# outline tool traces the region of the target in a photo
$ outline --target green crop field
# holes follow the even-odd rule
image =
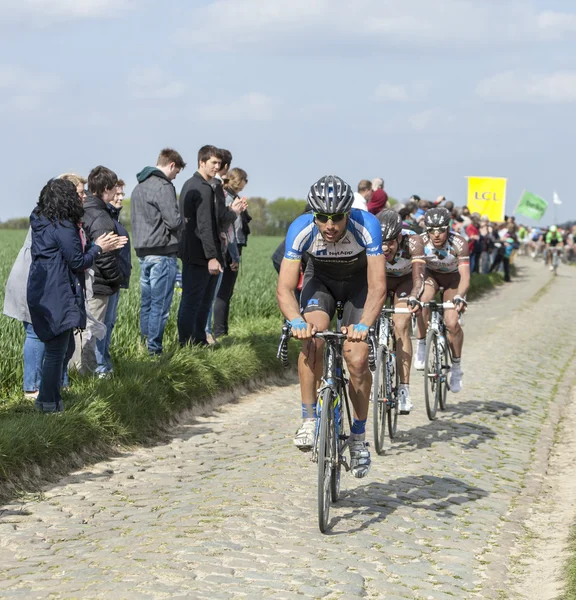
[[[240,271],[231,306],[231,334],[235,326],[244,328],[252,322],[257,329],[259,320],[279,315],[275,295],[277,276],[271,261],[271,255],[282,239],[273,237],[252,237],[244,253]],[[138,260],[134,257],[130,289],[121,291],[118,320],[113,335],[111,350],[113,357],[134,358],[140,355],[145,356],[144,348],[140,342],[139,327],[139,317],[140,295]],[[22,351],[24,332],[21,323],[1,315],[0,320],[0,398],[6,398],[21,394],[23,370]],[[15,259],[25,238],[26,231],[0,231],[0,298],[3,304],[5,284]],[[168,353],[177,349],[177,335],[176,318],[180,295],[176,292],[165,336],[165,346]]]

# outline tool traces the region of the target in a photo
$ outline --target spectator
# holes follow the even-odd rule
[[[179,242],[183,221],[180,213],[173,181],[186,165],[181,155],[171,148],[165,148],[160,152],[156,167],[145,167],[137,176],[138,183],[131,196],[131,219],[133,243],[140,264],[141,274],[140,278],[141,288],[140,326],[141,334],[146,341],[149,354],[154,355],[161,354],[163,349],[163,336],[173,297],[178,266],[177,261]]]
[[[383,179],[378,177],[379,178],[374,178],[371,183],[372,183],[372,190],[375,191],[380,190],[384,190],[384,181]]]
[[[381,189],[376,189],[373,193],[370,200],[367,204],[367,211],[375,215],[376,215],[387,207],[388,197],[385,191]]]
[[[371,200],[372,194],[372,183],[368,180],[361,180],[358,185],[358,191],[354,195],[354,202],[351,208],[354,208],[362,210],[367,211],[367,203]]]
[[[223,189],[223,179],[227,174],[230,168],[233,157],[230,151],[226,149],[219,149],[219,156],[221,160],[221,164],[220,169],[212,181],[215,185],[216,202],[218,206],[217,212],[221,212],[226,205],[226,195]],[[206,338],[209,345],[216,343],[216,338],[213,334],[213,329],[212,325],[213,321],[215,302],[224,274],[222,270],[219,275],[213,297],[210,304],[210,308],[205,329],[206,333]],[[220,232],[222,248],[222,254],[226,259],[227,253],[228,237],[226,232]]]
[[[466,228],[466,234],[468,238],[468,242],[470,259],[470,272],[479,273],[481,251],[480,236],[479,230],[480,224],[480,217],[479,213],[473,213],[471,216],[470,223]]]
[[[236,220],[236,216],[247,206],[245,200],[236,199],[229,209],[216,201],[216,185],[212,181],[220,169],[221,155],[218,149],[213,146],[204,146],[198,152],[198,169],[191,178],[186,181],[181,193],[185,224],[181,242],[182,274],[182,296],[178,316],[179,341],[182,346],[189,343],[207,345],[205,327],[219,273],[223,270],[224,260],[220,235]]]
[[[27,302],[27,282],[31,264],[32,229],[29,229],[26,239],[15,261],[8,278],[5,289],[4,307],[3,311],[5,315],[22,322],[25,333],[25,338],[23,348],[23,355],[24,379],[23,383],[24,395],[29,398],[37,398],[40,385],[42,365],[44,357],[44,344],[37,336],[31,323],[31,317]]]
[[[81,201],[72,182],[61,179],[53,179],[48,182],[41,192],[38,203],[30,218],[32,233],[32,261],[27,286],[27,299],[34,331],[45,346],[39,393],[35,405],[38,410],[45,412],[59,412],[64,409],[60,390],[63,374],[74,347],[73,329],[86,327],[86,316],[84,296],[84,270],[103,254],[120,248],[126,240],[108,232],[97,237],[94,243],[85,254],[79,227],[84,212]]]
[[[74,340],[75,346],[74,353],[68,364],[69,368],[74,367],[81,375],[93,374],[97,368],[96,353],[96,340],[101,339],[105,336],[106,330],[105,325],[93,317],[88,308],[87,302],[93,295],[93,290],[94,272],[92,268],[88,268],[85,272],[85,292],[87,323],[85,330],[76,329],[74,332]],[[57,178],[70,181],[76,186],[76,190],[82,202],[84,202],[87,196],[85,188],[86,179],[74,173],[64,173]],[[86,235],[81,226],[80,232],[84,244],[86,240]],[[63,381],[63,387],[67,387],[67,372]]]
[[[480,256],[480,265],[479,269],[481,273],[485,274],[489,272],[490,264],[490,257],[494,247],[494,242],[495,242],[493,229],[487,216],[483,215],[480,220],[479,234],[481,255]]]
[[[241,248],[238,244],[236,232],[236,224],[241,218],[240,214],[229,228],[227,235],[227,243],[226,262],[219,287],[217,291],[214,306],[214,339],[228,334],[228,327],[230,304],[238,274],[239,265],[241,258]],[[226,194],[226,206],[231,206],[238,197],[248,183],[247,173],[243,169],[235,168],[228,173],[224,183],[224,190]]]
[[[419,234],[423,232],[423,230],[418,224],[414,216],[417,206],[415,202],[409,201],[406,205],[401,208],[399,212],[403,222],[403,229],[414,231],[414,233]]]
[[[93,242],[105,233],[116,233],[116,225],[107,208],[107,204],[114,199],[118,178],[114,172],[103,166],[97,166],[89,173],[88,182],[89,193],[84,203],[84,210],[83,227],[88,240]],[[103,323],[105,319],[109,298],[119,290],[122,279],[118,257],[119,251],[98,255],[94,260],[92,267],[94,271],[93,296],[87,300],[89,311],[96,320]]]
[[[129,235],[126,229],[119,219],[119,216],[123,206],[124,192],[125,182],[119,178],[117,185],[116,192],[114,199],[107,204],[108,211],[116,223],[116,231],[118,235],[126,238],[128,242],[121,250],[118,258],[122,279],[120,287],[124,289],[128,289],[132,267]],[[106,329],[106,335],[100,340],[96,341],[96,353],[97,365],[96,372],[100,378],[108,376],[113,373],[113,366],[110,354],[110,346],[112,333],[117,317],[119,299],[120,295],[120,290],[109,297],[104,322]]]
[[[489,272],[493,272],[502,262],[504,270],[504,282],[511,282],[510,271],[510,258],[514,249],[516,248],[518,243],[515,231],[515,223],[509,223],[503,227],[503,233],[500,241],[496,242],[496,246],[498,250],[491,266]]]

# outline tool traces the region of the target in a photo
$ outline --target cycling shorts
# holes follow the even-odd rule
[[[458,272],[443,273],[431,271],[427,268],[425,276],[425,285],[430,285],[437,291],[440,287],[446,290],[450,289],[457,290],[460,282],[460,273]]]
[[[360,323],[366,300],[368,288],[366,273],[361,273],[357,276],[347,280],[335,280],[319,276],[314,270],[313,265],[309,263],[306,270],[300,299],[301,313],[306,314],[316,311],[326,312],[331,320],[335,316],[337,300],[344,304],[343,323],[345,326]],[[373,323],[366,323],[367,326]]]
[[[412,291],[413,284],[412,273],[411,273],[398,277],[387,277],[387,290],[388,294],[394,294],[395,303],[396,302],[401,299],[407,299]]]

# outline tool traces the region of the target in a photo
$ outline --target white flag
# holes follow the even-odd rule
[[[554,190],[553,197],[553,203],[556,205],[561,205],[562,203],[558,196],[558,195]]]

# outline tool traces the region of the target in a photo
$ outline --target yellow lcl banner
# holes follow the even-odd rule
[[[476,212],[482,216],[485,215],[492,221],[497,222],[504,222],[507,178],[483,177],[468,177],[468,196],[467,205],[471,213]]]

